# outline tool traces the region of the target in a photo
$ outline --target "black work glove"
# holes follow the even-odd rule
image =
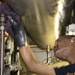
[[[12,16],[7,16],[8,19],[12,24],[14,36],[14,40],[16,45],[19,46],[24,46],[25,44],[25,40],[24,29],[22,25],[11,17]]]

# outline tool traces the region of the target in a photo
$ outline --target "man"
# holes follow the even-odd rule
[[[26,42],[24,32],[24,30],[22,26],[19,21],[15,18],[16,16],[16,14],[6,5],[2,3],[0,5],[0,11],[3,13],[5,13],[7,18],[6,25],[7,27],[7,25],[11,26],[12,28],[12,30],[14,34],[14,39],[16,43],[16,44],[19,48],[19,51],[26,65],[28,70],[39,75],[66,75],[67,73],[71,73],[75,72],[75,66],[74,62],[75,64],[74,58],[71,58],[75,55],[75,53],[73,56],[73,53],[70,57],[70,59],[66,56],[66,60],[70,62],[71,63],[73,64],[65,67],[57,68],[55,68],[55,69],[51,66],[41,63],[38,63],[40,62],[36,59],[34,54],[29,45],[24,42]],[[60,51],[64,51],[63,55],[64,58],[64,55],[65,55],[67,54],[65,54],[64,54],[65,52],[66,51],[68,56],[73,48],[74,50],[74,44],[75,46],[74,41],[74,36],[71,41],[71,38],[67,39],[66,37],[64,38],[60,41],[57,41],[57,43],[54,49],[55,49],[55,52],[56,56],[59,56],[57,57],[62,58],[61,55]],[[8,33],[10,31],[9,27],[8,29]],[[15,16],[14,18],[13,16],[14,14]],[[60,37],[59,40],[61,39]],[[65,42],[64,40],[65,38]],[[12,12],[12,15],[11,14]],[[8,21],[8,24],[7,23]],[[66,47],[67,46],[69,47]],[[72,59],[72,62],[71,60]]]
[[[57,57],[70,62],[70,64],[73,64],[65,67],[57,68],[55,68],[55,69],[51,66],[46,65],[42,63],[39,63],[35,58],[33,55],[31,48],[27,45],[20,47],[20,50],[19,50],[22,56],[22,57],[26,64],[29,71],[36,73],[39,75],[65,75],[69,73],[69,74],[73,74],[75,71],[75,57],[74,59],[75,55],[75,50],[74,52],[75,48],[74,50],[75,44],[75,38],[74,40],[75,37],[73,36],[64,36],[60,38],[59,39],[57,39],[61,41],[57,41],[57,44],[55,48],[55,53]]]
[[[63,36],[56,40],[55,47],[54,46],[55,56],[58,57],[60,59],[68,61],[71,65],[64,67],[59,68],[59,72],[56,72],[56,75],[64,75],[69,74],[70,75],[74,75],[75,69],[75,36],[73,35],[67,35]],[[56,70],[58,71],[57,68]]]

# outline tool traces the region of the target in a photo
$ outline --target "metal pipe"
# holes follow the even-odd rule
[[[50,45],[47,45],[47,50],[46,48],[47,54],[47,64],[48,64],[52,61],[49,61],[50,53]]]
[[[1,58],[0,64],[1,62],[0,68],[0,72],[1,74],[0,75],[4,75],[4,32],[5,20],[5,15],[2,13],[0,16],[0,25],[1,37],[1,57],[0,60]]]

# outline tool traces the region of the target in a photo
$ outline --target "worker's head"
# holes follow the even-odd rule
[[[74,64],[75,62],[75,36],[70,35],[67,35],[63,36],[57,39],[55,43],[54,52],[55,52],[55,56],[59,58],[67,61],[71,64]]]

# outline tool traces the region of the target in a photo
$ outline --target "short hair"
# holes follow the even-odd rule
[[[55,41],[59,42],[63,40],[64,39],[69,39],[69,40],[73,38],[74,36],[75,38],[75,35],[65,35],[60,37]]]

